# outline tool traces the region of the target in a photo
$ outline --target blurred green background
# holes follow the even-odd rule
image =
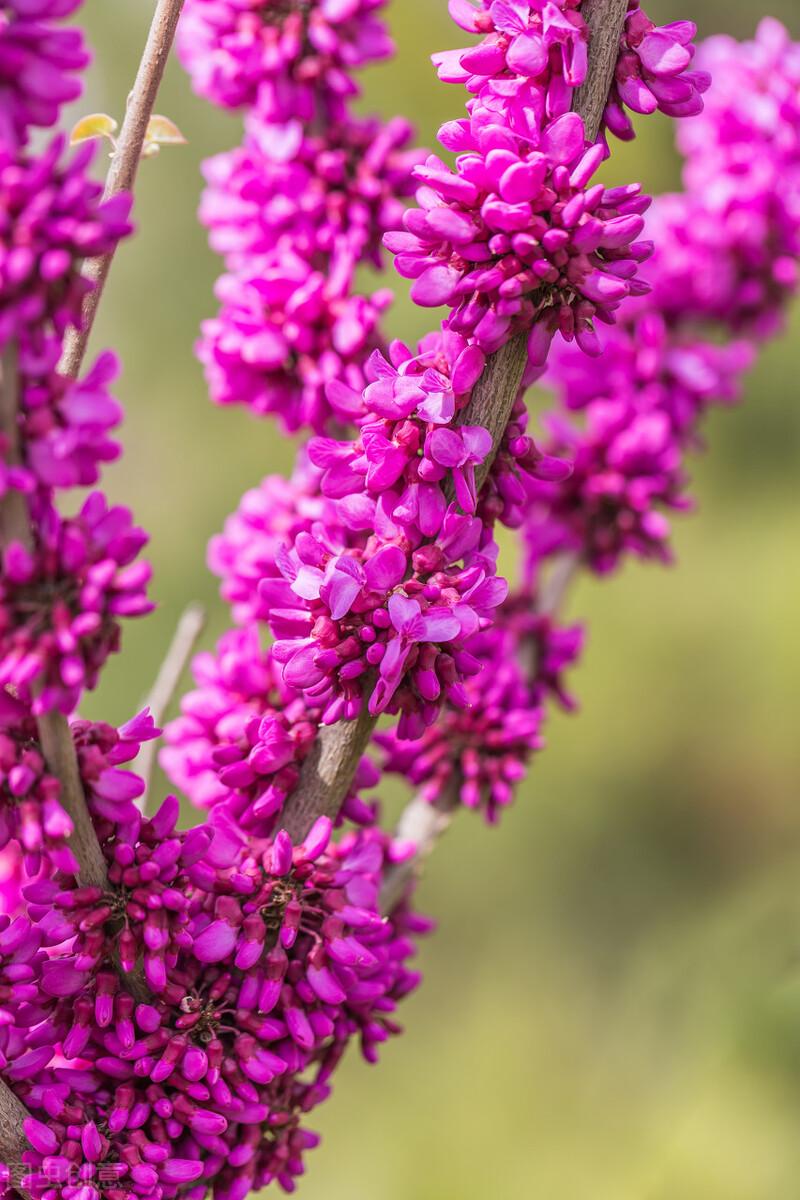
[[[573,682],[583,704],[579,716],[552,720],[548,742],[514,810],[494,833],[469,816],[462,817],[433,862],[420,901],[441,925],[421,954],[426,984],[403,1012],[408,1035],[386,1048],[381,1068],[368,1069],[353,1056],[339,1075],[337,1096],[316,1116],[324,1146],[312,1156],[301,1194],[308,1200],[786,1200],[800,1196],[800,740],[798,736],[800,556],[800,414],[797,399],[799,313],[784,338],[767,350],[751,378],[745,408],[716,415],[706,428],[712,455],[692,463],[700,512],[677,523],[678,570],[629,566],[621,579],[578,587],[570,613],[590,620],[589,650]],[[209,644],[226,618],[204,564],[204,546],[244,491],[268,471],[289,470],[293,446],[271,425],[210,406],[192,347],[199,321],[214,310],[211,288],[219,269],[195,220],[201,158],[238,140],[238,122],[197,100],[173,62],[158,106],[184,130],[190,144],[142,165],[136,213],[140,235],[120,252],[93,345],[114,345],[125,361],[119,393],[127,407],[126,458],[107,475],[109,488],[151,532],[158,614],[127,631],[123,656],[112,663],[86,712],[112,721],[130,715],[146,694],[183,605],[198,598],[210,607]],[[365,106],[414,118],[426,143],[460,105],[458,90],[437,85],[428,54],[459,43],[442,0],[395,0],[390,13],[400,52],[396,63],[367,73]],[[145,0],[86,0],[85,21],[97,55],[83,112],[100,109],[121,115],[153,6]],[[619,182],[638,177],[653,192],[677,185],[669,123],[658,117],[610,169]],[[763,7],[740,0],[696,0],[690,11],[662,2],[647,5],[660,20],[693,17],[702,30],[750,35]],[[394,315],[394,331],[410,339],[423,331],[425,317],[401,301]],[[775,0],[771,9],[800,37],[797,0]]]

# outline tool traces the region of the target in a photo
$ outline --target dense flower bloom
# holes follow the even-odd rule
[[[483,810],[489,823],[496,823],[503,808],[512,801],[515,784],[524,776],[531,755],[542,747],[541,728],[544,717],[543,709],[519,659],[517,645],[508,631],[499,626],[472,640],[469,646],[482,668],[465,686],[467,704],[464,708],[446,707],[437,723],[426,730],[421,738],[410,742],[399,739],[394,732],[375,736],[387,753],[384,770],[404,776],[430,804],[454,806],[458,802],[470,808]]]
[[[134,803],[145,791],[144,781],[133,771],[122,768],[136,759],[143,743],[159,736],[161,732],[154,723],[148,707],[118,728],[102,723],[75,719],[70,726],[76,749],[79,769],[89,808],[101,838],[114,835],[120,830],[134,830],[139,828],[138,809]]]
[[[373,14],[385,5],[385,0],[188,0],[179,29],[178,53],[198,93],[224,107],[257,106],[264,118],[275,123],[310,122],[317,116],[334,120],[342,114],[344,102],[358,92],[349,71],[392,54],[392,43],[382,22]]]
[[[59,137],[38,157],[23,157],[0,147],[0,346],[19,334],[38,345],[37,338],[52,326],[60,335],[69,324],[80,324],[80,304],[90,284],[80,275],[81,260],[113,251],[119,240],[130,232],[128,217],[131,199],[125,193],[101,202],[102,186],[88,178],[86,170],[95,150],[88,144],[64,158],[64,139]]]
[[[284,802],[297,785],[301,764],[311,747],[319,728],[321,709],[308,707],[297,692],[288,687],[270,651],[261,651],[257,631],[251,627],[225,633],[213,653],[197,654],[192,665],[197,687],[181,701],[181,715],[168,725],[160,761],[169,778],[197,807],[213,809],[212,821],[222,818],[251,833],[264,837],[278,827]],[[376,811],[357,797],[360,789],[376,784],[378,775],[366,757],[355,774],[353,789],[342,807],[342,819],[368,824],[374,821]]]
[[[736,179],[736,174],[718,179],[719,187],[712,191],[692,191],[659,197],[647,225],[658,247],[649,275],[654,288],[653,305],[674,326],[682,323],[711,324],[736,333],[752,333],[761,338],[772,336],[780,329],[786,303],[795,294],[800,276],[795,255],[800,249],[796,219],[784,201],[786,183],[794,173],[777,164],[749,195]]]
[[[680,126],[679,145],[686,157],[685,175],[687,201],[673,197],[660,204],[652,234],[664,242],[658,247],[660,280],[657,301],[680,317],[679,292],[704,317],[766,337],[780,327],[782,309],[798,287],[800,205],[800,50],[780,23],[769,19],[760,22],[754,41],[740,45],[725,37],[712,38],[703,46],[700,61],[714,73],[715,84],[709,95],[709,110]]]
[[[63,519],[44,501],[36,510],[37,545],[31,553],[17,542],[6,546],[0,580],[0,684],[36,693],[33,705],[35,713],[57,708],[68,713],[74,708],[82,689],[95,687],[99,670],[110,653],[118,649],[121,618],[143,615],[153,609],[144,591],[150,576],[149,564],[135,560],[147,540],[144,532],[132,525],[130,512],[122,507],[108,507],[101,493],[92,493],[75,518]]]
[[[200,218],[209,229],[211,247],[223,256],[229,269],[245,268],[255,257],[269,253],[280,238],[289,235],[293,249],[318,268],[334,256],[342,241],[352,248],[356,259],[367,258],[380,267],[381,236],[402,220],[403,198],[411,196],[415,188],[411,169],[425,157],[424,152],[407,148],[413,132],[408,122],[399,117],[384,124],[376,119],[349,118],[321,132],[304,134],[298,125],[295,139],[280,138],[253,113],[246,124],[247,135],[243,146],[205,161],[203,170],[208,185],[201,205]]]
[[[36,723],[22,704],[5,693],[2,699],[0,735],[0,847],[5,850],[12,838],[18,842],[25,856],[25,869],[32,877],[40,869],[43,858],[63,872],[73,874],[77,872],[78,865],[67,843],[73,831],[73,823],[60,804],[61,782],[48,771],[38,740]]]
[[[656,26],[641,7],[640,0],[629,0],[628,8],[614,80],[604,115],[605,126],[618,137],[629,141],[634,135],[633,126],[625,111],[626,107],[637,113],[648,114],[659,110],[673,118],[689,117],[703,111],[703,95],[711,85],[711,76],[707,71],[689,70],[696,52],[692,43],[696,33],[696,25],[690,21],[676,21],[664,26]]]
[[[419,209],[408,210],[404,218],[405,232],[386,235],[386,244],[395,253],[398,272],[415,280],[411,296],[422,306],[449,306],[448,326],[464,336],[473,337],[486,352],[494,352],[516,332],[529,331],[531,363],[543,365],[552,335],[558,330],[567,340],[576,337],[585,351],[599,352],[593,321],[612,322],[614,311],[625,297],[648,290],[636,276],[639,262],[647,257],[652,247],[637,240],[644,226],[642,214],[650,204],[637,185],[614,189],[587,185],[605,155],[603,146],[587,147],[581,118],[570,112],[545,125],[531,145],[520,143],[500,121],[475,134],[466,120],[442,130],[445,147],[459,151],[455,173],[434,157],[415,172],[424,185],[418,194]]]
[[[465,686],[466,704],[461,708],[446,706],[439,720],[414,741],[402,740],[395,731],[375,735],[386,754],[383,770],[404,776],[428,802],[441,808],[453,808],[457,803],[481,811],[492,825],[514,798],[515,785],[524,777],[533,754],[543,747],[542,731],[546,701],[553,697],[568,708],[573,703],[562,683],[563,670],[574,664],[582,646],[582,632],[579,627],[561,629],[536,611],[535,598],[527,593],[516,597],[498,613],[497,625],[473,638],[467,645],[481,669]]]
[[[697,62],[713,76],[713,88],[706,98],[704,113],[694,120],[681,123],[677,130],[678,146],[687,159],[686,180],[690,189],[698,188],[712,180],[718,171],[740,175],[745,190],[749,189],[765,169],[767,179],[774,161],[783,160],[785,164],[796,163],[800,136],[800,99],[797,92],[800,79],[800,44],[794,43],[782,23],[767,17],[758,24],[754,40],[740,43],[722,34],[709,38],[701,46]]]
[[[585,80],[588,63],[588,29],[580,11],[581,0],[551,0],[546,4],[525,0],[450,0],[449,11],[454,20],[465,31],[485,35],[480,43],[470,48],[444,52],[434,56],[440,78],[446,82],[463,83],[478,99],[470,108],[474,115],[495,108],[502,101],[516,127],[526,129],[532,119],[545,113],[551,118],[565,113],[571,108],[573,91]]]
[[[697,426],[711,404],[732,404],[740,398],[744,374],[753,361],[754,347],[749,341],[741,340],[722,345],[674,330],[659,310],[645,304],[640,312],[630,316],[605,335],[601,370],[572,347],[557,346],[551,361],[549,377],[557,388],[561,402],[570,410],[584,409],[595,400],[629,399],[643,412],[661,412],[667,415],[676,438],[692,444],[697,438]]]
[[[367,365],[367,374],[371,381],[361,398],[338,383],[327,389],[334,400],[343,398],[348,407],[365,409],[357,438],[345,443],[327,438],[312,438],[308,451],[311,462],[323,471],[320,487],[325,496],[340,499],[358,494],[364,506],[369,505],[368,528],[377,518],[378,508],[402,528],[409,545],[416,546],[439,533],[447,508],[445,482],[451,479],[461,511],[475,513],[475,470],[489,454],[492,444],[490,434],[480,426],[451,427],[455,414],[465,404],[485,362],[482,352],[458,338],[451,338],[451,367],[437,345],[414,356],[401,342],[392,344],[389,361],[376,352]]]
[[[410,556],[399,545],[381,541],[376,535],[364,538],[360,547],[341,548],[322,529],[299,535],[291,549],[282,553],[278,562],[283,578],[263,581],[262,593],[270,608],[269,624],[277,640],[272,653],[284,666],[284,681],[302,691],[307,701],[323,705],[323,723],[358,716],[366,692],[371,713],[402,712],[400,727],[405,736],[413,736],[434,719],[445,697],[459,704],[463,698],[463,680],[477,670],[474,660],[464,649],[464,641],[491,622],[493,610],[506,597],[507,583],[495,575],[497,548],[479,521],[456,513],[453,505],[444,518],[438,543],[423,546]]]
[[[218,317],[205,322],[198,350],[204,365],[213,401],[222,405],[242,403],[258,414],[275,413],[290,433],[304,426],[323,433],[330,422],[352,419],[353,414],[333,405],[326,394],[326,383],[340,381],[360,393],[364,385],[363,362],[380,343],[378,320],[393,297],[387,289],[368,296],[352,295],[350,288],[355,262],[349,249],[343,248],[326,271],[317,270],[286,242],[265,258],[255,274],[223,276],[216,289],[223,306]]]
[[[81,0],[1,0],[0,5],[0,144],[6,147],[24,143],[31,126],[53,126],[63,105],[77,99],[83,88],[74,74],[85,68],[89,61],[80,30],[61,28],[53,22],[70,14],[80,5]]]
[[[61,376],[50,364],[58,347],[58,340],[53,338],[42,363],[38,354],[29,358],[23,353],[20,365],[20,438],[24,451],[24,464],[21,473],[25,489],[90,486],[98,482],[102,464],[115,461],[121,453],[119,444],[109,436],[122,420],[122,408],[108,390],[120,371],[115,354],[108,352],[101,355],[81,380],[74,381]]]
[[[535,559],[545,537],[550,553],[568,551],[585,558],[594,570],[604,573],[615,568],[623,552],[670,560],[668,542],[670,527],[662,509],[685,509],[691,505],[685,493],[686,482],[680,445],[666,412],[641,410],[636,403],[623,399],[592,401],[585,410],[585,424],[580,427],[554,413],[544,420],[553,433],[553,448],[571,460],[572,472],[563,483],[538,485],[545,509],[534,508],[531,526],[531,547]]]
[[[213,1183],[218,1195],[239,1197],[276,1179],[288,1190],[302,1169],[302,1154],[318,1140],[303,1128],[304,1115],[329,1095],[329,1078],[349,1041],[359,1037],[365,1057],[374,1062],[380,1044],[398,1030],[392,1010],[419,980],[406,963],[415,950],[412,938],[427,927],[402,904],[388,921],[379,916],[378,901],[383,869],[403,852],[378,830],[350,833],[333,845],[329,820],[318,821],[302,844],[294,847],[284,832],[272,839],[246,841],[229,825],[175,833],[177,803],[170,799],[139,832],[118,837],[111,854],[110,878],[126,888],[119,909],[124,931],[114,935],[124,956],[142,952],[154,996],[150,1003],[136,1005],[109,970],[91,971],[105,939],[103,898],[92,889],[58,890],[58,882],[41,880],[26,889],[32,913],[53,940],[73,928],[78,936],[70,953],[54,952],[40,966],[44,999],[62,998],[55,1027],[68,1068],[50,1068],[51,1047],[20,1068],[20,1094],[35,1119],[25,1127],[35,1151],[29,1162],[41,1168],[43,1155],[63,1155],[65,1168],[88,1162],[117,1164],[121,1185],[144,1197],[173,1197],[191,1182]]]
[[[14,917],[5,914],[0,917],[0,1068],[5,1079],[14,1084],[47,1063],[52,1056],[56,1039],[52,1019],[53,999],[42,992],[41,981],[46,955],[42,949],[43,937],[24,914]],[[33,1048],[29,1050],[27,1044],[31,1027],[36,1030]]]
[[[222,581],[221,592],[224,599],[231,605],[234,619],[239,624],[268,620],[268,610],[259,589],[262,579],[280,576],[276,558],[283,545],[293,542],[300,532],[310,532],[315,522],[321,522],[327,526],[341,525],[341,515],[336,504],[321,495],[319,484],[320,472],[302,461],[288,480],[276,475],[266,476],[258,486],[245,492],[237,510],[226,520],[223,532],[210,540],[208,551],[208,566]]]

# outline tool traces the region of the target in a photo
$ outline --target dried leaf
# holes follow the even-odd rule
[[[115,134],[118,128],[118,124],[110,115],[103,113],[88,114],[79,120],[72,129],[70,136],[70,144],[74,146],[80,143],[100,137],[107,137],[113,142]]]

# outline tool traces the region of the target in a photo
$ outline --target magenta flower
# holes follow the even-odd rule
[[[400,527],[407,542],[414,548],[439,533],[447,511],[446,480],[452,477],[458,502],[465,513],[475,512],[474,468],[485,461],[492,448],[491,438],[484,428],[463,425],[457,430],[447,427],[469,398],[469,392],[481,374],[486,359],[482,352],[458,335],[448,334],[445,339],[428,339],[416,357],[401,343],[392,344],[389,361],[375,353],[366,366],[371,381],[360,400],[340,384],[330,385],[329,394],[354,409],[359,402],[366,411],[357,437],[345,443],[329,438],[312,438],[307,449],[311,462],[323,472],[320,483],[323,494],[337,501],[340,524],[358,529],[380,526],[389,541],[394,535],[389,528]]]
[[[594,401],[625,397],[644,412],[666,413],[677,438],[694,441],[698,424],[711,404],[731,404],[739,400],[744,374],[753,361],[754,349],[748,341],[741,340],[722,345],[674,333],[661,312],[645,303],[641,313],[632,314],[608,333],[604,342],[602,371],[572,347],[558,346],[551,362],[550,373],[566,407],[573,410],[584,409]]]
[[[323,706],[323,723],[357,715],[364,700],[362,688],[366,680],[370,712],[401,711],[401,729],[423,727],[434,719],[445,695],[460,703],[463,679],[475,670],[471,656],[461,653],[463,640],[491,622],[493,610],[504,599],[508,584],[494,575],[496,547],[481,544],[479,523],[453,514],[443,523],[441,545],[423,547],[415,553],[411,566],[401,547],[367,538],[360,550],[338,551],[335,544],[304,533],[278,563],[284,579],[263,581],[262,594],[270,609],[269,625],[277,639],[273,652],[287,684],[301,691],[308,702]],[[370,671],[377,671],[377,681],[369,687]],[[448,566],[464,559],[465,567]]]
[[[63,105],[77,99],[83,90],[76,74],[88,65],[89,59],[80,30],[62,28],[52,23],[66,16],[79,7],[81,0],[4,0],[0,15],[0,143],[7,148],[26,143],[30,126],[47,127],[55,124]]]
[[[614,81],[604,115],[605,126],[616,136],[626,141],[634,137],[633,126],[624,108],[646,115],[659,110],[673,118],[692,117],[703,110],[702,94],[710,87],[711,77],[706,71],[690,70],[695,53],[692,43],[697,31],[692,21],[679,21],[658,27],[640,7],[640,0],[629,0],[628,9]]]
[[[80,148],[64,161],[64,138],[55,138],[41,157],[19,157],[6,149],[0,149],[0,345],[19,335],[39,348],[31,330],[46,334],[52,328],[60,335],[69,324],[80,324],[80,305],[89,285],[79,272],[82,259],[110,252],[131,229],[128,219],[131,199],[123,193],[108,201],[101,202],[102,187],[87,177],[86,170],[95,152],[91,144]]]
[[[441,79],[446,82],[461,83],[479,98],[474,113],[494,107],[496,98],[502,96],[508,109],[514,109],[527,124],[534,108],[553,117],[570,110],[573,89],[581,85],[586,76],[588,30],[580,11],[580,0],[552,0],[548,3],[529,3],[524,0],[480,0],[476,7],[470,0],[450,0],[449,11],[454,20],[465,31],[487,35],[471,49],[450,51],[433,56]]]
[[[401,741],[393,732],[376,737],[387,753],[384,770],[404,776],[432,804],[457,797],[464,806],[483,810],[489,823],[496,823],[503,809],[512,802],[515,785],[524,775],[531,756],[543,746],[541,730],[545,713],[520,664],[518,649],[510,630],[501,625],[474,638],[468,647],[482,666],[480,672],[466,683],[467,707],[445,707],[438,722],[415,741]]]
[[[20,400],[22,423],[21,436],[25,451],[27,487],[64,488],[95,485],[98,481],[102,464],[115,461],[120,455],[120,446],[108,435],[120,424],[123,415],[122,408],[108,390],[120,371],[117,359],[111,352],[103,353],[81,380],[72,381],[58,375],[56,371],[23,354],[21,369],[23,384]],[[57,350],[59,344],[53,339],[53,349]]]
[[[256,487],[245,493],[238,509],[226,521],[223,532],[210,540],[208,551],[208,566],[222,581],[221,594],[232,606],[234,619],[243,626],[255,621],[266,621],[268,614],[259,590],[263,578],[280,576],[276,558],[284,544],[293,542],[301,532],[310,532],[317,521],[329,528],[338,527],[341,538],[346,539],[347,533],[342,523],[342,507],[320,494],[319,471],[301,462],[289,481],[279,476],[268,476]]]
[[[344,102],[358,91],[349,73],[352,69],[389,56],[393,47],[384,25],[372,14],[384,6],[385,0],[293,0],[188,0],[179,30],[178,51],[198,93],[224,107],[257,106],[266,119],[280,124],[298,120],[310,123],[318,114],[329,120],[342,115]]]
[[[613,570],[624,552],[670,561],[668,542],[670,529],[664,509],[683,510],[689,506],[680,444],[666,412],[640,410],[637,404],[620,400],[595,400],[585,408],[586,428],[581,430],[555,414],[549,421],[559,453],[573,454],[571,475],[563,483],[539,485],[548,508],[548,519],[561,533],[553,539],[553,549],[571,550],[585,557],[594,570],[604,573]],[[534,547],[540,535],[534,531]]]
[[[219,318],[205,322],[198,351],[204,363],[213,401],[219,404],[243,403],[257,414],[275,413],[290,433],[304,426],[323,433],[331,421],[349,420],[355,415],[331,401],[325,385],[339,380],[358,393],[364,386],[363,363],[380,342],[378,323],[392,296],[385,289],[365,298],[350,293],[354,262],[349,252],[338,258],[324,274],[284,244],[265,259],[258,272],[247,277],[224,276],[217,287],[222,306]]]
[[[330,843],[331,823],[322,818],[298,846],[281,831],[272,839],[245,839],[227,822],[181,834],[173,832],[178,803],[169,800],[152,821],[115,838],[109,878],[126,889],[117,913],[123,932],[103,932],[104,909],[92,889],[61,890],[52,881],[39,881],[26,889],[35,919],[46,905],[64,924],[46,920],[52,938],[64,939],[66,928],[77,930],[71,954],[55,951],[37,961],[46,1003],[59,1013],[54,1029],[68,1059],[80,1058],[80,1070],[52,1070],[52,1046],[16,1054],[18,1089],[34,1119],[25,1127],[34,1148],[30,1163],[41,1167],[40,1155],[62,1155],[66,1175],[77,1169],[91,1182],[105,1162],[117,1164],[120,1184],[147,1198],[174,1197],[193,1180],[214,1178],[218,1189],[253,1189],[278,1178],[286,1188],[302,1169],[302,1154],[317,1142],[304,1128],[305,1115],[328,1095],[328,1079],[351,1037],[360,1036],[364,1055],[374,1062],[381,1042],[397,1030],[392,1010],[419,980],[406,964],[414,949],[412,938],[427,927],[402,904],[389,921],[378,914],[382,870],[404,852],[376,829],[346,834],[338,844]],[[113,972],[92,966],[108,938],[117,941],[122,957],[141,952],[155,996],[151,1003],[135,1005]],[[27,944],[24,926],[9,949]],[[37,954],[35,941],[16,956]],[[142,1157],[142,1146],[159,1149]]]
[[[0,733],[0,846],[5,850],[12,838],[17,841],[24,855],[25,872],[30,876],[36,875],[44,861],[66,874],[75,874],[79,867],[67,842],[73,831],[73,823],[60,804],[61,783],[47,769],[39,746],[35,722],[22,704],[8,696],[4,703]]]
[[[244,146],[206,161],[203,168],[208,185],[201,205],[200,218],[209,229],[211,247],[224,257],[228,269],[241,270],[257,256],[267,255],[280,239],[289,236],[294,250],[318,268],[335,255],[342,241],[351,246],[355,259],[367,258],[380,268],[382,235],[399,224],[404,210],[403,199],[414,193],[413,167],[425,159],[425,152],[407,148],[412,134],[411,126],[400,117],[383,124],[375,119],[359,120],[353,117],[318,134],[306,135],[298,124],[295,139],[281,143],[273,126],[265,126],[257,111],[249,117]]]
[[[150,576],[149,565],[136,559],[147,539],[143,532],[132,525],[129,511],[121,507],[108,507],[101,493],[92,493],[75,518],[62,519],[48,503],[42,503],[35,515],[39,542],[32,554],[18,543],[11,543],[5,550],[0,588],[0,685],[11,685],[27,696],[35,690],[34,713],[56,708],[68,713],[74,708],[84,688],[94,688],[102,664],[118,648],[121,618],[141,616],[153,609],[144,591]]]
[[[576,114],[565,114],[544,127],[534,148],[509,148],[509,131],[500,125],[484,129],[478,138],[464,121],[442,131],[445,147],[460,151],[454,173],[434,156],[415,173],[425,185],[418,194],[420,209],[408,211],[404,219],[405,232],[386,235],[386,244],[395,254],[399,273],[415,280],[411,295],[421,306],[449,306],[448,327],[493,352],[519,330],[531,332],[530,353],[533,366],[544,364],[551,335],[558,329],[566,339],[577,337],[583,350],[598,352],[592,321],[610,322],[622,299],[647,290],[636,277],[639,262],[649,255],[651,246],[638,240],[644,225],[642,214],[650,202],[635,185],[612,190],[586,186],[605,155],[602,146],[586,147],[582,122]]]

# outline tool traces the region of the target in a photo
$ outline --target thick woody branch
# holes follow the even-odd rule
[[[122,192],[132,191],[139,165],[148,127],[174,38],[184,0],[159,0],[156,9],[133,89],[129,96],[124,120],[106,180],[104,196],[108,199]],[[81,368],[98,308],[113,260],[113,252],[87,261],[83,274],[95,285],[84,301],[81,328],[68,331],[59,370],[64,375],[76,378]]]
[[[287,802],[284,817],[285,826],[292,836],[302,838],[319,815],[336,816],[351,784],[358,763],[370,740],[376,721],[363,711],[357,722],[343,721],[322,730],[312,752],[304,763],[297,789]],[[462,425],[481,425],[491,432],[493,450],[475,474],[479,490],[488,477],[522,384],[527,352],[527,336],[519,333],[490,358],[468,404],[459,415],[458,423]],[[597,139],[613,77],[628,0],[587,0],[582,9],[590,30],[590,61],[587,79],[576,95],[575,109],[583,119],[588,141]],[[452,500],[452,486],[449,480],[444,492]]]
[[[61,786],[60,801],[73,823],[73,832],[69,840],[69,846],[79,864],[78,882],[81,886],[98,887],[106,891],[108,887],[106,864],[87,805],[78,766],[72,734],[66,717],[59,712],[49,712],[37,718],[41,749],[50,771],[59,779]]]
[[[24,1173],[22,1154],[30,1148],[23,1130],[23,1122],[31,1115],[12,1090],[0,1079],[0,1159],[8,1168],[11,1174],[11,1184],[16,1192],[27,1198],[28,1193],[20,1189],[19,1182]]]
[[[146,703],[156,727],[161,726],[177,689],[189,659],[204,628],[206,617],[205,611],[200,605],[190,605],[181,616],[174,636]],[[140,801],[140,809],[145,814],[148,809],[148,796],[154,771],[159,740],[153,739],[142,747],[137,763],[138,771],[145,783],[145,791]]]
[[[628,7],[628,0],[584,0],[580,10],[582,18],[586,21],[589,31],[590,64],[586,79],[576,93],[573,108],[583,117],[587,138],[593,142],[599,133],[619,54],[621,37]]]
[[[296,843],[303,839],[317,818],[321,816],[336,817],[350,789],[361,758],[370,740],[377,721],[364,704],[357,719],[322,727],[303,765],[298,786],[288,801],[283,820],[283,826]]]

